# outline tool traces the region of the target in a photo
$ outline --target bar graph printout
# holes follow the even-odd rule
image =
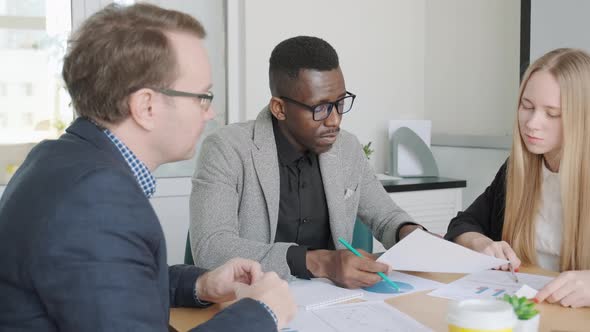
[[[526,285],[533,289],[538,290],[552,280],[552,278],[544,276],[522,273],[517,273],[519,283],[515,282],[509,272],[494,270],[489,270],[471,274],[439,288],[429,293],[432,296],[457,300],[472,299],[488,299],[502,297],[504,294],[513,295],[521,288]]]

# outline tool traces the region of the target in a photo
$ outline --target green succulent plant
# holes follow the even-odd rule
[[[525,297],[519,297],[515,295],[509,296],[511,295],[506,294],[500,299],[512,305],[513,309],[519,320],[528,320],[532,318],[538,314],[538,312],[535,308],[535,303],[529,300]]]
[[[363,150],[368,160],[369,159],[370,159],[371,154],[374,152],[374,149],[371,149],[371,146],[372,142],[368,142],[368,144],[362,146]]]

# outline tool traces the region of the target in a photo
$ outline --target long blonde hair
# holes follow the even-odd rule
[[[552,74],[560,88],[561,119],[563,130],[560,165],[559,169],[561,196],[563,212],[563,230],[561,250],[560,270],[590,270],[590,83],[590,55],[581,50],[564,48],[551,51],[540,58],[529,67],[524,76],[519,90],[518,105],[520,105],[523,92],[532,74],[542,70]],[[506,182],[506,203],[502,238],[510,244],[523,262],[537,264],[535,245],[535,217],[538,213],[541,197],[543,156],[534,154],[528,151],[521,137],[517,114],[513,131],[512,151],[508,163]]]

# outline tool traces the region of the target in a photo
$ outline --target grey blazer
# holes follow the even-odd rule
[[[222,128],[207,137],[202,144],[197,170],[192,180],[193,184],[190,202],[190,237],[193,256],[196,265],[205,268],[214,268],[234,257],[242,257],[259,261],[265,271],[276,271],[282,278],[289,279],[291,275],[286,259],[287,249],[295,243],[274,243],[278,219],[280,188],[279,165],[270,112],[266,106],[254,121],[232,124]],[[392,201],[375,175],[366,158],[356,137],[342,129],[332,149],[320,155],[319,160],[330,218],[329,222],[336,249],[345,249],[337,240],[340,236],[351,242],[355,220],[357,216],[371,229],[374,235],[387,249],[394,244],[397,226],[413,219]]]

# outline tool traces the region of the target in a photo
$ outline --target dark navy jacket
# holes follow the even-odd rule
[[[155,213],[120,153],[104,133],[88,120],[78,119],[67,129],[67,133],[57,140],[41,142],[32,150],[7,186],[0,202],[0,331],[168,331],[169,306],[198,306],[193,295],[194,281],[204,270],[191,266],[182,265],[168,267],[166,260],[166,247],[162,228]],[[198,327],[194,331],[226,331],[236,329],[247,331],[276,331],[276,324],[260,303],[249,298],[235,303],[206,323]]]

